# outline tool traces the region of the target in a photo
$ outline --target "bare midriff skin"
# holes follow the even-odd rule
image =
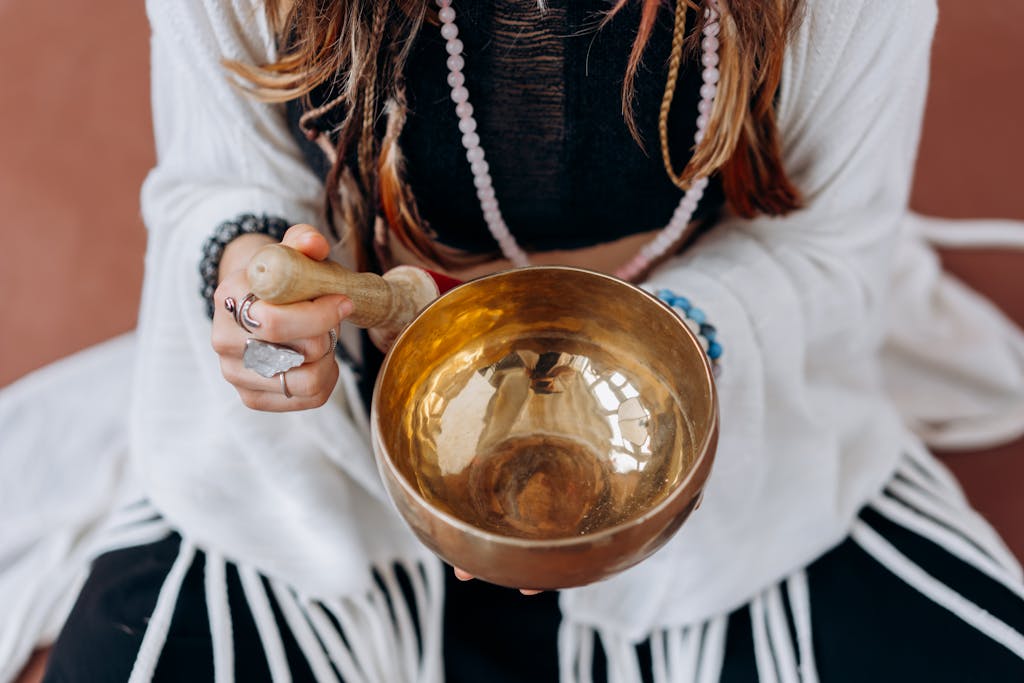
[[[615,241],[572,250],[562,250],[539,252],[530,254],[531,265],[560,265],[584,268],[606,273],[612,273],[632,258],[642,246],[655,237],[658,231],[651,231],[627,236]],[[512,268],[512,263],[503,258],[463,268],[442,268],[435,264],[419,258],[396,240],[392,239],[389,246],[396,264],[414,265],[441,272],[464,281]],[[443,246],[439,247],[443,255],[449,253],[456,257],[460,252]]]

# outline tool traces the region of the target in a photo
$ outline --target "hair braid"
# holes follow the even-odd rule
[[[659,111],[658,124],[663,164],[667,173],[674,184],[681,189],[685,190],[689,188],[689,183],[685,182],[682,174],[677,174],[673,167],[670,149],[668,143],[669,136],[668,121],[679,73],[681,67],[686,33],[686,16],[685,5],[681,2],[675,7],[673,34],[667,77],[662,100]]]

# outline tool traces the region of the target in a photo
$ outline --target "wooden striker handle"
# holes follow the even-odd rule
[[[423,270],[422,277],[407,270],[397,269],[395,276],[384,277],[371,273],[357,273],[331,261],[316,261],[293,249],[280,244],[271,244],[262,248],[250,260],[247,273],[252,293],[262,300],[275,304],[286,304],[309,300],[328,294],[343,294],[354,302],[355,308],[347,320],[360,327],[378,327],[400,329],[410,322],[421,308],[437,296],[437,288]]]

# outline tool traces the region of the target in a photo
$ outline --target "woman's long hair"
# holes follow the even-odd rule
[[[285,102],[305,97],[320,84],[333,83],[332,96],[324,108],[342,106],[343,116],[332,151],[333,165],[327,179],[330,228],[338,235],[349,236],[358,268],[371,268],[374,256],[365,248],[375,228],[378,210],[400,242],[420,255],[443,262],[421,220],[413,197],[403,178],[403,158],[398,142],[407,114],[403,69],[415,37],[425,24],[437,22],[432,0],[266,0],[266,12],[284,50],[272,64],[254,65],[232,62],[227,66],[250,85],[255,95],[268,102]],[[666,171],[683,190],[696,179],[719,172],[727,201],[734,213],[749,217],[759,214],[779,215],[798,207],[800,197],[783,169],[774,106],[787,40],[799,16],[800,0],[717,0],[721,13],[719,87],[706,135],[683,170],[676,174],[666,153]],[[606,21],[631,2],[642,3],[640,21],[625,76],[621,103],[625,122],[639,142],[633,111],[635,77],[659,13],[667,8],[665,0],[617,0],[607,14]],[[705,17],[697,0],[675,0],[692,10],[697,20],[689,30],[677,23],[672,52],[677,65],[683,50],[698,50]],[[667,131],[661,126],[662,148],[667,149]]]

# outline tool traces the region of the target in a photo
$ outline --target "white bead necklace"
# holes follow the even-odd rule
[[[451,0],[435,0],[439,8],[440,30],[446,41],[448,75],[447,81],[450,86],[467,159],[470,164],[483,215],[489,230],[506,258],[517,267],[530,265],[529,257],[516,241],[502,215],[489,172],[489,166],[479,137],[468,90],[465,85],[463,46],[455,20],[456,14]],[[707,177],[700,177],[685,193],[667,225],[631,259],[613,273],[623,280],[633,280],[678,241],[687,227],[708,184]],[[716,0],[708,0],[702,43],[703,84],[700,90],[701,98],[698,107],[697,130],[694,141],[698,144],[703,140],[713,106],[719,80],[718,55],[719,14]]]

